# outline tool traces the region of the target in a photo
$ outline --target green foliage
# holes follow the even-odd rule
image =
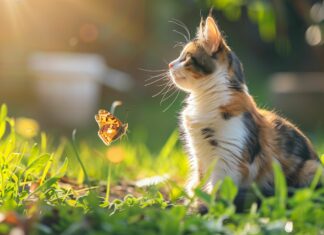
[[[273,166],[274,173],[275,189],[275,201],[277,206],[277,210],[275,210],[277,218],[278,217],[279,218],[284,217],[285,213],[287,196],[287,189],[285,177],[283,173],[279,164],[278,163],[274,163]]]
[[[5,121],[7,114],[7,107],[6,105],[2,105],[0,111],[0,140],[1,138],[5,132],[6,124],[6,119]]]
[[[171,134],[165,145],[157,155],[152,154],[143,144],[132,145],[132,144],[115,145],[111,147],[121,147],[125,153],[125,159],[117,165],[113,163],[108,164],[107,159],[96,152],[105,152],[104,148],[98,150],[84,142],[74,144],[80,159],[89,174],[89,185],[78,184],[80,189],[62,183],[62,177],[84,181],[83,171],[71,145],[65,140],[55,149],[51,149],[46,135],[42,132],[39,145],[33,140],[26,140],[16,133],[13,119],[7,116],[7,107],[2,105],[0,115],[0,125],[6,125],[0,140],[0,165],[1,169],[0,182],[0,213],[3,223],[0,224],[0,234],[9,234],[13,228],[21,227],[21,224],[28,224],[27,233],[32,234],[174,234],[284,234],[292,232],[294,234],[324,234],[324,188],[314,189],[321,178],[322,172],[320,168],[311,187],[297,190],[291,197],[287,197],[288,190],[282,170],[278,164],[274,164],[275,184],[275,196],[265,197],[255,188],[256,193],[263,202],[259,208],[254,202],[244,213],[236,213],[234,202],[238,190],[231,178],[226,178],[216,184],[211,194],[206,194],[202,189],[203,184],[196,189],[194,198],[204,202],[209,208],[208,214],[201,216],[194,212],[191,204],[187,205],[176,201],[182,197],[186,197],[181,186],[188,170],[184,154],[177,145],[178,135],[176,131]],[[107,197],[110,187],[121,181],[128,181],[168,173],[171,179],[161,185],[154,185],[143,188],[141,197],[129,194],[117,198]],[[98,185],[109,185],[103,191]],[[108,178],[109,184],[99,182]]]
[[[227,18],[234,21],[238,20],[241,16],[243,7],[247,7],[248,16],[250,20],[258,25],[259,33],[262,40],[267,41],[271,41],[275,40],[276,36],[276,21],[274,7],[269,1],[261,0],[246,1],[242,0],[210,0],[209,5],[213,6],[217,9],[222,11]]]
[[[51,168],[51,164],[53,161],[53,155],[46,153],[46,139],[42,136],[42,149],[40,150],[37,144],[29,144],[27,140],[20,139],[20,138],[15,131],[14,119],[7,117],[7,109],[5,105],[2,105],[0,114],[1,118],[0,126],[5,126],[4,132],[1,132],[0,147],[0,166],[1,170],[0,187],[0,204],[12,209],[19,209],[35,195],[41,198],[47,198],[54,201],[54,197],[58,195],[56,182],[63,176],[67,170],[68,164],[67,158],[59,169]],[[7,134],[5,133],[7,124],[9,124],[9,129]]]

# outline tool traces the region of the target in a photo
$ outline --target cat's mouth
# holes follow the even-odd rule
[[[171,79],[175,82],[178,80],[184,80],[187,78],[183,75],[178,71],[178,72],[171,69],[169,71]]]

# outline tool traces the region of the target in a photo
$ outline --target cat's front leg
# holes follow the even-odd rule
[[[198,188],[200,182],[199,179],[199,174],[196,175],[198,176],[194,178],[196,179],[191,179],[186,186],[187,198],[184,202],[185,205],[189,207],[188,212],[191,214],[196,214],[198,213],[202,215],[208,213],[208,208],[204,202],[200,199],[197,197],[195,197],[195,189]]]
[[[195,193],[194,194],[194,190],[198,187],[199,183],[199,175],[198,170],[197,172],[196,170],[192,172],[190,178],[187,183],[185,188],[187,195],[188,198],[193,198]]]

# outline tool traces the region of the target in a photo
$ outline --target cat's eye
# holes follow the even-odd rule
[[[203,67],[196,57],[191,56],[193,57],[190,58],[190,64],[194,66],[195,68],[202,69]]]
[[[186,62],[186,66],[192,66],[195,70],[200,71],[204,71],[206,70],[205,66],[202,62],[202,61],[199,60],[199,58],[192,56],[191,56],[189,60]]]
[[[195,57],[191,57],[191,60],[194,65],[198,65],[199,64],[196,58]]]
[[[191,59],[192,55],[191,53],[187,53],[181,58],[180,62],[190,61],[189,60]]]

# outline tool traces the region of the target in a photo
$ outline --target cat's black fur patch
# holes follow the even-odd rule
[[[232,51],[228,53],[228,57],[230,65],[232,68],[234,72],[235,78],[237,80],[241,83],[245,83],[245,80],[242,65],[239,59],[234,52],[232,52]]]
[[[288,154],[296,155],[304,160],[306,160],[310,158],[310,154],[308,146],[304,137],[299,133],[296,130],[292,129],[287,132],[287,138],[285,144],[285,148]]]
[[[207,127],[202,129],[201,130],[202,135],[213,134],[215,133],[215,130],[211,128]]]
[[[223,119],[225,120],[229,120],[232,116],[229,112],[222,112],[221,114]]]
[[[215,64],[212,57],[209,55],[203,47],[197,44],[196,45],[196,49],[187,53],[188,54],[183,55],[183,59],[182,57],[181,59],[185,60],[187,56],[190,56],[190,59],[186,62],[185,66],[192,67],[193,69],[206,75],[212,74],[215,70]]]
[[[204,139],[206,139],[210,138],[214,136],[213,134],[208,134],[204,136]]]
[[[248,133],[248,134],[245,140],[246,140],[245,146],[249,154],[249,162],[252,163],[257,155],[260,153],[261,149],[261,147],[259,141],[259,128],[257,124],[253,118],[251,113],[249,112],[245,112],[243,115],[243,121],[246,128],[246,130]]]
[[[218,58],[218,51],[214,52],[213,52],[211,56],[213,59],[217,60]]]
[[[293,155],[305,160],[311,159],[311,153],[305,137],[298,131],[292,126],[286,125],[283,121],[278,118],[274,121],[276,130],[278,131],[279,135],[277,140],[281,146],[285,151],[288,155]]]
[[[241,92],[243,91],[243,87],[241,82],[239,82],[235,77],[231,77],[233,78],[230,78],[229,83],[229,87],[228,85],[229,89],[230,89]]]
[[[201,133],[202,133],[204,139],[208,139],[213,137],[215,132],[213,129],[206,127],[208,128],[205,128],[201,129]],[[209,142],[212,141],[211,139]]]
[[[231,52],[229,52],[228,55],[228,61],[229,65],[228,65],[230,69],[232,67],[233,61],[233,56]]]
[[[191,64],[194,68],[200,72],[201,72],[207,75],[212,73],[214,70],[213,68],[208,66],[209,65],[204,64],[202,60],[201,62],[201,59],[197,57],[191,57]]]
[[[218,146],[218,142],[214,139],[210,139],[212,140],[209,140],[209,144],[215,147]]]
[[[229,65],[227,66],[233,70],[234,74],[230,79],[230,81],[229,88],[234,90],[236,91],[240,91],[240,93],[243,89],[243,85],[245,84],[245,80],[242,66],[240,61],[234,52],[233,53],[232,51],[228,53],[228,61]]]
[[[299,185],[297,180],[295,179],[298,179],[298,175],[301,171],[302,169],[305,165],[306,161],[302,161],[304,160],[300,161],[295,167],[295,170],[293,171],[289,174],[287,175],[286,173],[287,185],[290,187],[292,187],[297,188],[301,186]]]

